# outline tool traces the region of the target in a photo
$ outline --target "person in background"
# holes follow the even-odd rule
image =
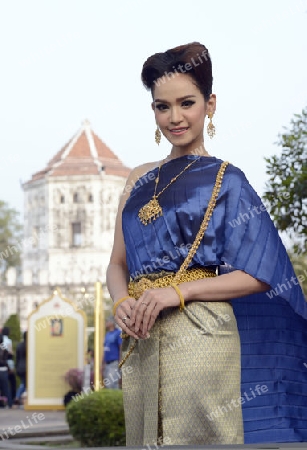
[[[4,344],[3,340],[3,336],[4,335],[0,334],[0,389],[1,395],[2,397],[6,397],[9,409],[12,405],[12,402],[10,392],[8,376],[8,368],[7,364],[8,352]]]
[[[21,398],[26,389],[26,373],[27,351],[27,331],[25,331],[23,335],[23,341],[18,344],[16,350],[16,372],[20,379],[20,384],[15,397],[14,402],[15,405],[20,405],[22,402]]]
[[[71,400],[75,398],[77,399],[79,394],[82,392],[83,383],[84,377],[84,372],[78,368],[72,368],[67,371],[64,378],[70,387],[70,391],[66,392],[63,398],[63,402],[65,407],[69,404]]]
[[[120,335],[122,331],[115,326],[115,318],[111,316],[106,319],[106,327],[107,331],[105,336],[104,345],[104,353],[102,365],[102,371],[104,382],[105,387],[111,389],[119,389],[121,377],[118,366],[120,357],[122,340]]]
[[[9,337],[10,333],[10,331],[9,327],[3,327],[2,331],[3,339],[3,344],[5,347],[8,353],[7,361],[8,369],[9,388],[10,390],[10,403],[15,398],[16,394],[16,378],[15,369],[14,354],[12,341]]]
[[[3,327],[2,331],[3,341],[3,347],[4,345],[9,354],[13,355],[13,348],[12,341],[9,337],[10,331],[9,327]]]

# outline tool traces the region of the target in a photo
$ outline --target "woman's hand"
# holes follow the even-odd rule
[[[115,318],[116,322],[124,332],[131,336],[135,338],[136,339],[143,338],[147,337],[140,332],[142,331],[134,332],[134,330],[130,328],[130,317],[131,319],[133,309],[137,301],[133,298],[129,297],[118,306],[115,313]]]
[[[180,303],[180,300],[174,288],[170,287],[158,288],[146,290],[139,299],[139,300],[135,302],[131,315],[129,323],[129,327],[136,333],[141,332],[143,336],[146,336],[154,324],[161,310],[168,307],[179,307]]]

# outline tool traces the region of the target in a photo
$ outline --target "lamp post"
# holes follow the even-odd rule
[[[95,391],[99,390],[101,386],[101,370],[102,354],[104,338],[105,331],[104,328],[105,323],[103,302],[102,293],[102,286],[100,281],[97,281],[95,285],[95,297],[94,320],[95,331],[94,334],[94,385]]]

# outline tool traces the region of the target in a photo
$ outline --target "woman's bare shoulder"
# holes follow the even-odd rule
[[[148,162],[140,165],[134,168],[133,171],[134,172],[139,175],[141,176],[150,171],[154,169],[159,166],[160,162],[161,161],[155,161],[153,162]]]
[[[130,173],[129,177],[128,178],[129,181],[134,183],[135,184],[137,180],[147,173],[159,166],[160,162],[161,161],[157,161],[153,162],[148,162],[135,167]]]

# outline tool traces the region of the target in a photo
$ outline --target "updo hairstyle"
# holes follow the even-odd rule
[[[147,90],[151,90],[153,96],[155,86],[161,84],[157,81],[160,77],[163,83],[168,79],[177,75],[184,73],[192,77],[195,83],[203,95],[205,100],[208,101],[212,90],[213,77],[212,76],[212,62],[208,51],[206,47],[198,42],[195,42],[179,46],[161,53],[157,53],[149,57],[145,62],[142,69],[141,77],[143,84]]]

